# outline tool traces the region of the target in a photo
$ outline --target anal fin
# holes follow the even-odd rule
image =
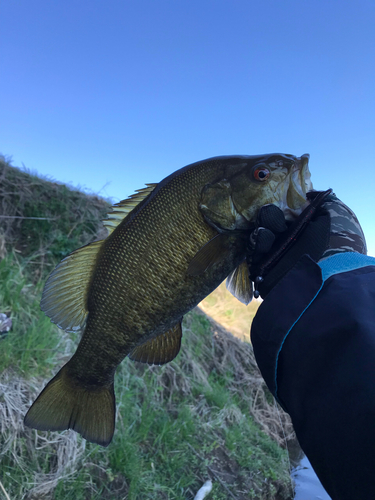
[[[182,332],[181,319],[175,326],[163,334],[146,342],[132,350],[129,356],[130,359],[144,363],[162,365],[171,361],[176,357],[179,352],[181,344]]]

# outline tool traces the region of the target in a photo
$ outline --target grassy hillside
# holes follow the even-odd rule
[[[74,352],[79,338],[59,330],[38,308],[45,277],[61,258],[76,248],[105,235],[100,222],[109,206],[106,201],[14,168],[4,159],[0,160],[0,311],[12,318],[14,328],[0,339],[0,482],[11,499],[105,499],[155,499],[192,500],[203,482],[211,477],[214,487],[207,499],[291,499],[291,484],[288,473],[288,457],[283,447],[284,435],[291,437],[290,421],[276,406],[266,389],[256,366],[251,346],[232,335],[197,309],[186,316],[183,326],[182,350],[174,361],[163,367],[142,365],[125,359],[116,373],[117,420],[114,441],[105,449],[87,442],[73,432],[37,432],[23,426],[23,416],[43,386]]]
[[[239,301],[228,291],[224,281],[219,287],[199,304],[200,309],[234,335],[244,341],[250,342],[250,329],[252,320],[260,304],[260,300],[253,299],[251,303],[247,306]]]

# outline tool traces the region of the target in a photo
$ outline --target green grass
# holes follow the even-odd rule
[[[206,316],[193,311],[184,320],[181,352],[173,362],[161,367],[144,365],[125,359],[117,371],[115,381],[117,408],[116,431],[112,442],[107,449],[87,442],[72,431],[55,432],[37,432],[23,426],[23,416],[43,386],[70,357],[78,340],[74,335],[61,332],[40,310],[39,304],[45,277],[62,256],[94,237],[100,224],[92,221],[106,204],[93,197],[87,200],[82,194],[12,169],[6,164],[7,180],[11,195],[2,205],[11,207],[10,214],[56,218],[54,222],[27,220],[9,223],[0,227],[7,243],[8,254],[0,261],[0,311],[12,316],[13,328],[7,335],[0,338],[0,480],[11,499],[78,500],[100,499],[159,500],[192,500],[197,491],[208,478],[213,479],[213,489],[207,499],[226,500],[232,495],[238,500],[251,499],[289,499],[291,491],[286,452],[277,444],[282,442],[279,417],[257,369],[250,345],[235,338],[208,320]],[[285,426],[289,425],[285,416],[280,414]]]
[[[42,377],[48,376],[56,365],[56,357],[58,353],[63,353],[65,349],[63,337],[57,328],[52,327],[50,320],[41,311],[39,306],[42,287],[42,283],[32,284],[25,271],[24,265],[16,258],[15,254],[10,254],[0,261],[0,297],[1,311],[9,314],[12,319],[13,325],[12,331],[1,340],[0,372],[11,369],[16,371],[26,377],[30,375]]]
[[[33,282],[45,277],[62,258],[75,249],[86,244],[94,239],[102,227],[101,220],[106,217],[109,206],[108,202],[94,195],[89,195],[79,190],[45,179],[13,167],[5,158],[0,156],[0,200],[3,211],[8,218],[0,218],[0,243],[3,238],[9,248],[15,248],[24,257],[28,257],[28,270]]]
[[[59,472],[58,457],[65,448],[69,458],[61,470],[61,479],[54,478],[55,485],[45,498],[60,500],[77,499],[127,498],[131,500],[150,499],[191,499],[205,480],[211,476],[215,484],[210,497],[220,500],[229,498],[226,489],[212,474],[211,470],[217,471],[223,482],[234,495],[246,490],[246,495],[237,498],[272,498],[278,489],[284,492],[280,498],[287,498],[289,485],[286,472],[287,460],[285,452],[262,431],[249,413],[248,403],[230,388],[236,373],[229,366],[222,369],[210,365],[212,350],[212,327],[206,317],[191,312],[185,320],[182,351],[172,363],[163,367],[151,367],[125,360],[120,366],[116,375],[117,422],[114,440],[107,449],[85,442],[74,433],[39,433],[22,427],[22,417],[29,403],[23,400],[18,428],[7,428],[2,436],[3,444],[13,439],[12,448],[0,454],[0,479],[11,498],[21,498],[33,489],[33,484]],[[27,400],[32,400],[40,387],[39,379],[48,379],[67,359],[67,345],[73,346],[68,336],[59,330],[39,310],[41,284],[31,285],[19,257],[11,254],[0,262],[0,300],[13,319],[13,329],[0,343],[2,354],[0,361],[1,372],[10,374],[14,381],[21,377],[26,388],[28,379],[33,381]],[[74,441],[69,443],[69,434],[74,435]],[[35,499],[41,491],[37,486]],[[65,438],[59,444],[57,436]],[[75,452],[79,459],[73,459]]]

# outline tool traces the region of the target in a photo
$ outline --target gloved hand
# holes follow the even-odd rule
[[[264,256],[269,253],[277,235],[287,230],[287,226],[283,211],[275,205],[268,204],[261,207],[259,211],[255,228],[250,235],[250,241],[249,248],[251,256],[251,260],[253,264],[261,261]]]
[[[258,228],[250,235],[250,249],[248,259],[251,280],[255,282],[255,297],[261,295],[263,299],[269,292],[296,263],[304,254],[308,254],[315,262],[339,252],[357,252],[366,254],[366,243],[361,227],[354,213],[329,190],[325,192],[314,191],[307,194],[310,204],[295,221],[286,228],[287,224],[284,219],[284,228],[281,222],[284,217],[282,211],[273,205],[265,205],[260,211],[258,219]]]

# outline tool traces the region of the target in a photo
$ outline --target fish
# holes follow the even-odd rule
[[[48,383],[27,412],[24,424],[34,429],[59,431],[71,428],[90,441],[106,447],[111,442],[115,428],[115,407],[114,376],[117,367],[126,356],[138,362],[162,365],[174,359],[180,350],[182,333],[182,317],[208,295],[227,277],[233,294],[247,304],[251,299],[252,294],[246,261],[249,234],[255,226],[257,214],[262,205],[273,203],[282,209],[287,219],[297,217],[306,205],[306,192],[312,189],[307,155],[267,154],[250,156],[240,155],[214,157],[185,166],[156,184],[148,184],[127,199],[114,205],[103,223],[109,236],[75,250],[60,262],[47,279],[41,299],[41,310],[61,329],[82,334],[76,351],[71,358]]]

